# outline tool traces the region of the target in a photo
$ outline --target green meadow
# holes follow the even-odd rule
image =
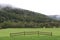
[[[0,40],[60,40],[60,28],[8,28],[6,29],[0,29]],[[44,36],[41,35],[37,36],[36,35],[32,36],[34,35],[30,36],[18,36],[10,37],[10,33],[12,33],[23,32],[25,31],[29,32],[30,31],[34,31],[47,32],[52,32],[52,36],[44,35],[46,36],[42,35]]]

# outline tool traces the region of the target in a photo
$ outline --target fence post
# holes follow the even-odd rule
[[[24,32],[24,37],[25,35],[25,30]]]
[[[52,33],[51,31],[51,35],[52,37]]]
[[[12,39],[11,34],[10,32],[10,40]]]
[[[11,35],[14,33],[10,33],[10,40],[16,40],[12,37],[15,35]]]
[[[39,37],[39,31],[37,31],[38,35]]]

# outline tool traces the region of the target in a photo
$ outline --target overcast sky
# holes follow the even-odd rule
[[[29,10],[37,12],[48,15],[60,15],[60,0],[0,0],[0,4],[7,4],[17,7]]]

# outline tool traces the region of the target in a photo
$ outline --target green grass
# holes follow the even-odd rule
[[[17,40],[60,40],[60,36],[51,36],[53,37],[49,36],[38,36],[40,37],[36,36],[24,36],[26,37],[22,36],[17,37],[15,39],[15,36],[12,40],[14,39]]]
[[[0,29],[0,40],[10,40],[11,38],[10,37],[10,33],[13,33],[26,31],[35,31],[48,32],[52,32],[53,34],[53,36],[19,36],[13,37],[13,39],[11,40],[60,40],[60,28],[13,28],[9,29],[10,28],[6,29]]]

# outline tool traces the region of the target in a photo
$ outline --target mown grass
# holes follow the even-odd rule
[[[9,29],[0,29],[0,40],[56,40],[60,40],[60,28],[9,28],[11,29],[7,28]],[[35,31],[48,32],[52,32],[53,34],[53,36],[18,36],[12,38],[14,39],[11,39],[10,34],[10,33],[23,32],[24,31]]]
[[[60,40],[60,36],[38,36],[40,37],[36,36],[19,36],[17,37],[12,37],[14,38],[6,37],[0,37],[0,40]]]
[[[60,40],[60,36],[38,36],[40,37],[36,36],[27,36],[23,37],[25,36],[22,36],[14,38],[11,40],[15,40],[13,39],[18,40]]]

